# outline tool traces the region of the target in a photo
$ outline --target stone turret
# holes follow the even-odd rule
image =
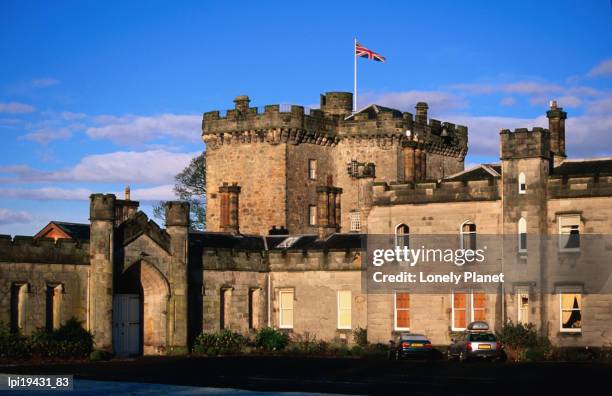
[[[238,95],[234,100],[235,105],[235,109],[241,112],[245,113],[248,111],[249,107],[250,100],[248,96],[246,95]]]
[[[187,270],[188,246],[188,239],[190,220],[190,203],[181,201],[168,201],[165,206],[166,212],[166,230],[171,239],[170,248],[170,252],[172,257],[171,262],[172,263],[167,275],[168,281],[173,292],[168,301],[168,323],[174,324],[168,328],[168,339],[169,353],[174,354],[178,354],[187,353],[187,299],[188,293]]]
[[[418,123],[423,124],[427,124],[428,114],[428,107],[427,103],[423,102],[418,102],[416,105],[416,114],[415,121]]]
[[[333,115],[345,116],[351,114],[353,103],[353,94],[348,92],[328,92],[321,96],[320,103],[320,107],[324,114]]]
[[[112,318],[113,296],[113,262],[114,252],[113,245],[114,237],[115,205],[116,197],[112,194],[93,194],[90,198],[90,275],[89,283],[91,304],[89,314],[89,325],[95,339],[96,348],[112,352]]]
[[[553,155],[553,161],[555,166],[558,166],[562,161],[566,159],[565,144],[565,121],[567,117],[567,113],[562,108],[557,106],[557,101],[553,99],[550,103],[550,108],[546,114],[549,121],[550,140],[551,138],[550,148]]]

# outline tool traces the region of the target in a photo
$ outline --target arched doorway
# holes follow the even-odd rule
[[[170,291],[168,282],[162,273],[150,263],[141,260],[129,266],[118,278],[115,287],[115,293],[113,301],[113,347],[116,354],[121,356],[142,354],[149,355],[157,355],[166,353],[167,335],[167,307]]]

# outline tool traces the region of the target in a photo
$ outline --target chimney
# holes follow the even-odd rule
[[[249,107],[250,100],[248,96],[246,95],[238,95],[234,100],[235,105],[235,109],[242,113],[246,113],[248,111]]]
[[[320,186],[316,188],[318,197],[317,208],[318,239],[323,239],[332,233],[339,232],[341,221],[341,199],[342,189],[337,187],[329,186]]]
[[[418,123],[423,124],[427,124],[428,113],[428,107],[427,103],[423,102],[418,102],[416,105],[416,111],[415,122]]]
[[[231,187],[228,183],[223,183],[219,190],[221,200],[220,227],[222,231],[234,233],[239,233],[239,196],[241,189],[237,183],[232,183]]]
[[[118,226],[125,221],[136,214],[139,208],[139,201],[131,201],[131,190],[129,186],[126,186],[124,190],[124,199],[116,199],[115,204],[115,226]]]
[[[550,108],[547,112],[546,115],[549,120],[550,144],[550,148],[553,158],[554,166],[558,166],[566,157],[565,146],[565,120],[567,117],[567,113],[563,111],[563,108],[559,107],[556,100],[550,100]]]

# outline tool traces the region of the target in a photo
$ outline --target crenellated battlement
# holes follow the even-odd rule
[[[384,206],[402,204],[416,204],[471,201],[487,201],[500,199],[500,191],[499,178],[491,177],[490,178],[481,180],[459,181],[431,181],[403,184],[389,184],[385,182],[378,182],[373,184],[373,205]]]
[[[535,127],[531,130],[524,128],[518,128],[513,131],[506,129],[500,130],[500,151],[502,160],[524,158],[532,158],[536,157],[545,158],[550,158],[550,133],[548,129]]]
[[[59,264],[89,265],[89,243],[80,243],[74,240],[60,239],[56,240],[49,238],[36,238],[29,236],[16,236],[12,239],[10,235],[0,235],[0,262],[38,263]]]
[[[321,109],[309,109],[296,105],[266,105],[261,113],[257,107],[247,107],[250,100],[247,96],[240,96],[235,99],[236,107],[226,111],[223,117],[220,111],[204,112],[202,124],[203,139],[209,148],[214,149],[226,144],[263,143],[275,144],[284,143],[307,143],[328,146],[333,146],[343,139],[357,136],[361,139],[383,141],[390,137],[404,145],[419,144],[436,153],[458,156],[465,156],[467,149],[467,127],[433,119],[427,119],[426,107],[417,117],[410,113],[375,105],[369,106],[352,115],[350,111],[351,93],[329,92],[321,96]]]
[[[551,175],[548,180],[547,187],[548,196],[552,199],[565,198],[603,197],[608,197],[612,196],[612,175],[602,175],[595,173],[591,175],[570,176],[560,175]]]

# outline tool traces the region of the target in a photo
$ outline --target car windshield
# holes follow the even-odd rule
[[[495,336],[493,334],[487,333],[473,333],[475,334],[470,334],[469,339],[469,341],[476,342],[495,342],[496,340]]]

